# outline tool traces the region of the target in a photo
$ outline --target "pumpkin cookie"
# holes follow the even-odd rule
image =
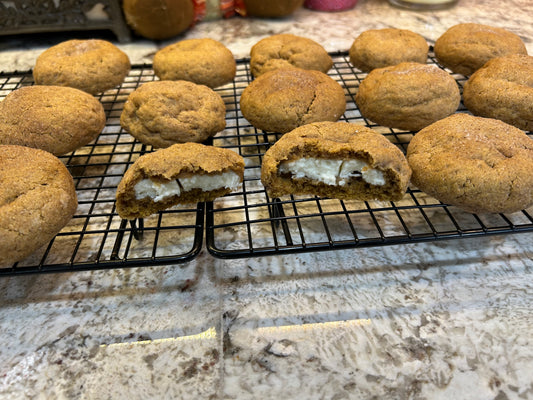
[[[413,172],[411,182],[421,190],[441,201],[472,213],[512,213],[533,206],[533,141],[522,131],[499,120],[477,117],[466,114],[454,114],[427,127],[416,134],[408,145],[407,158]]]
[[[242,182],[244,173],[244,159],[232,150],[194,143],[174,144],[176,145],[140,156],[131,167],[127,170],[118,186],[116,196],[116,206],[118,214],[125,219],[142,218],[176,205],[207,201],[211,201],[232,191]]]
[[[408,186],[411,172],[403,153],[384,136],[365,126],[341,122],[320,122],[302,126],[282,136],[264,155],[261,172],[261,179],[270,197],[277,197],[289,194],[303,194],[342,199],[373,200],[398,200],[402,198]]]
[[[11,145],[0,145],[0,265],[7,265],[24,259],[49,242],[70,220],[73,216],[77,207],[77,198],[72,177],[62,162],[56,157],[45,151],[28,147]]]
[[[68,87],[35,85],[22,87],[8,94],[0,104],[0,144],[21,145],[45,150],[55,155],[63,155],[89,143],[97,137],[105,126],[106,118],[102,104],[93,96],[80,90]]]
[[[236,63],[233,55],[230,50],[221,43],[212,39],[207,38],[203,39],[195,39],[183,40],[165,47],[156,52],[153,61],[154,74],[162,80],[185,80],[215,88],[223,85],[232,82],[236,73]]]
[[[364,72],[369,72],[374,69],[398,64],[402,62],[416,62],[425,64],[428,56],[429,46],[423,36],[408,30],[391,28],[364,31],[355,39],[349,51],[349,55],[350,61],[355,67]]]
[[[493,58],[511,54],[527,54],[527,50],[524,43],[519,36],[502,28],[473,23],[464,23],[453,26],[437,39],[434,46],[435,55],[439,63],[456,73],[466,75],[470,75],[485,64],[489,60]]]
[[[533,56],[517,54],[492,59],[474,73],[464,85],[463,98],[465,106],[475,115],[498,119],[524,130],[533,131]]]
[[[337,121],[345,111],[346,102],[343,88],[334,80],[327,75],[319,71],[307,70],[296,68],[272,70],[260,76],[244,89],[240,101],[241,110],[243,115],[254,127],[267,131],[286,133],[297,127],[311,122],[328,121]]]
[[[331,58],[324,48],[318,43],[310,39],[290,34],[278,34],[263,39],[253,46],[250,53],[250,63],[251,71],[254,77],[258,77],[264,73],[275,69],[295,67],[310,70],[317,70],[326,73],[332,67],[333,63]]]
[[[142,143],[149,144],[155,147],[167,147],[175,143],[196,142],[202,142],[225,128],[225,104],[219,94],[205,86],[186,81],[154,81],[145,83],[129,95],[122,112],[120,122],[123,128]]]
[[[453,77],[443,70],[433,65],[408,62],[393,66],[375,69],[370,72],[360,85],[355,100],[363,116],[383,126],[412,131],[418,130],[440,119],[448,116],[457,110],[460,102],[460,92],[456,82]]]
[[[87,40],[69,40],[58,44],[49,48],[39,55],[33,70],[33,77],[36,84],[45,85],[67,86],[76,88],[94,95],[115,87],[121,84],[129,72],[131,67],[128,56],[117,47],[108,41],[97,39]]]

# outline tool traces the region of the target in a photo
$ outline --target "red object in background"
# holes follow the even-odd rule
[[[305,0],[304,6],[310,9],[321,11],[341,11],[350,9],[354,7],[358,0]]]

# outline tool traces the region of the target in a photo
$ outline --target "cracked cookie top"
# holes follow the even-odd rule
[[[124,129],[142,143],[149,144],[155,147],[164,148],[176,143],[195,142],[202,142],[224,129],[226,108],[221,96],[206,86],[186,81],[154,81],[145,83],[129,95],[121,115],[120,123]]]
[[[332,67],[333,63],[331,58],[325,49],[318,43],[310,39],[290,34],[279,34],[262,39],[253,46],[250,53],[250,65],[253,76],[257,77],[267,72],[275,69],[296,67],[308,70],[317,70],[326,73]]]
[[[408,146],[407,157],[413,173],[411,180],[420,189],[445,203],[457,206],[469,212],[490,213],[515,212],[533,205],[533,141],[521,130],[498,120],[473,116],[461,113],[450,116],[427,127],[416,134]]]
[[[343,88],[334,80],[327,75],[319,71],[291,68],[270,71],[257,78],[243,91],[240,101],[241,110],[245,118],[256,128],[271,132],[286,133],[302,125],[314,122],[327,121],[337,121],[345,111],[346,102]]]
[[[215,88],[230,82],[234,79],[236,72],[236,62],[231,51],[218,41],[208,38],[201,39],[190,39],[181,41],[167,46],[155,53],[153,61],[153,66],[155,74],[162,80],[185,80]]]
[[[113,44],[107,41],[98,39],[90,39],[86,40],[67,40],[49,48],[38,56],[33,71],[33,76],[36,84],[45,85],[67,86],[77,88],[91,94],[97,94],[113,88],[122,83],[129,72],[131,67],[130,60],[126,54]]]
[[[0,145],[0,266],[22,260],[47,243],[67,224],[72,217],[77,207],[77,199],[73,179],[64,164],[56,157],[45,151],[28,147],[13,145]]]
[[[77,89],[68,87],[35,85],[20,88],[8,94],[0,104],[0,144],[28,146],[45,150],[57,156],[65,154],[87,144],[96,138],[105,126],[106,118],[103,106],[94,96]]]

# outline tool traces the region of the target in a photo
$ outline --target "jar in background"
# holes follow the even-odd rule
[[[341,11],[348,10],[354,7],[358,0],[306,0],[304,4],[305,7],[311,9],[319,11]]]
[[[456,4],[458,0],[388,0],[393,5],[414,10],[433,10],[447,8],[452,6]]]

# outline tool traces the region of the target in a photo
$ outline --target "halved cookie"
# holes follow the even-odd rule
[[[402,198],[409,183],[411,171],[403,153],[384,136],[365,126],[341,122],[320,122],[302,126],[284,135],[265,153],[262,165],[261,180],[271,198],[291,194],[304,194],[343,199],[374,200],[398,200]]]
[[[231,192],[242,182],[244,173],[244,163],[243,158],[232,150],[203,145],[196,143],[184,143],[174,145],[139,157],[124,175],[117,189],[116,198],[116,206],[118,214],[125,219],[133,219],[145,217],[178,204],[186,204],[213,200]]]

